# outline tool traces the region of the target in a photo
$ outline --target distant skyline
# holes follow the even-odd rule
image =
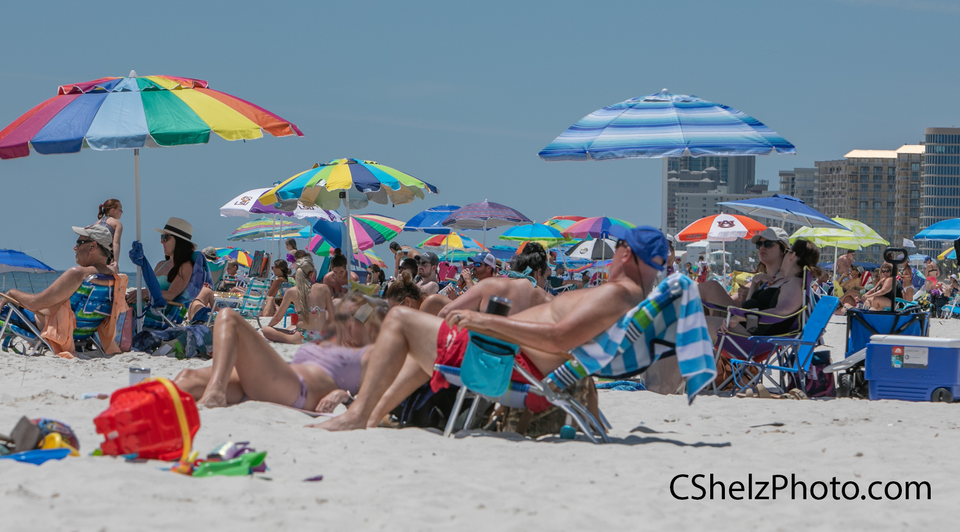
[[[339,156],[372,159],[439,186],[440,194],[396,208],[374,204],[362,211],[406,219],[428,207],[488,200],[512,206],[538,222],[555,215],[611,216],[653,225],[659,224],[661,160],[546,163],[536,153],[577,120],[600,107],[665,89],[729,105],[759,119],[797,146],[797,155],[757,157],[756,178],[778,185],[778,172],[838,158],[854,149],[892,149],[921,141],[924,128],[960,125],[960,70],[953,65],[960,1],[818,0],[787,5],[756,1],[707,2],[693,0],[671,11],[634,2],[489,2],[482,4],[354,2],[337,5],[311,2],[259,3],[242,1],[152,5],[131,3],[115,9],[63,2],[45,3],[42,17],[33,3],[11,3],[0,23],[0,43],[7,52],[0,73],[0,129],[54,93],[58,85],[110,76],[163,74],[207,79],[212,87],[256,103],[299,125],[306,137],[227,142],[215,136],[209,145],[141,150],[142,216],[146,254],[153,263],[160,259],[159,228],[173,215],[193,223],[198,246],[227,246],[226,237],[246,219],[218,217],[218,207],[245,190],[266,186]],[[6,196],[0,216],[5,228],[0,247],[21,249],[61,270],[73,264],[73,226],[94,223],[98,203],[114,196],[124,202],[124,250],[129,249],[135,230],[132,151],[84,152],[0,161],[0,175]],[[414,245],[426,236],[407,232],[397,240]],[[373,250],[388,259],[386,245]]]

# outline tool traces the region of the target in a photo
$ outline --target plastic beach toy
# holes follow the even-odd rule
[[[249,453],[243,454],[236,458],[225,461],[203,461],[194,471],[192,476],[197,477],[224,476],[240,476],[252,474],[253,469],[261,465],[264,461],[267,453],[263,452]]]
[[[67,457],[72,452],[70,448],[58,448],[56,449],[42,449],[22,452],[1,456],[0,459],[9,459],[25,463],[39,465],[49,460],[60,460]]]

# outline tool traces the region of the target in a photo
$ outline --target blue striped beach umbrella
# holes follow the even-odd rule
[[[670,93],[665,88],[659,93],[637,97],[600,109],[586,116],[565,131],[538,154],[546,161],[577,161],[631,158],[655,158],[689,156],[740,156],[796,153],[795,147],[776,132],[756,119],[736,109],[693,96]],[[666,226],[666,208],[661,215],[664,230]],[[666,183],[664,179],[663,195],[666,200]]]

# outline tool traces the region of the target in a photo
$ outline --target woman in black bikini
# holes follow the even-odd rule
[[[817,267],[820,255],[819,249],[810,241],[798,239],[784,255],[780,268],[771,276],[755,276],[750,291],[741,307],[754,309],[778,316],[789,316],[802,308],[803,304],[804,281],[803,277],[804,267],[808,267],[816,278],[821,271]],[[738,317],[732,315],[728,326],[724,317],[707,317],[708,326],[714,335],[718,330],[723,331],[731,330],[739,334],[772,335],[782,334],[794,327],[790,320],[762,326],[756,330],[748,332]]]

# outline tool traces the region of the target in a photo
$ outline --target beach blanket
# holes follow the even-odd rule
[[[680,372],[687,384],[688,403],[716,377],[712,345],[696,283],[682,274],[676,272],[654,288],[648,298],[632,309],[618,322],[593,340],[570,352],[589,374],[610,378],[626,377],[641,373],[667,351],[674,349]],[[666,342],[675,343],[675,348],[667,347]]]

